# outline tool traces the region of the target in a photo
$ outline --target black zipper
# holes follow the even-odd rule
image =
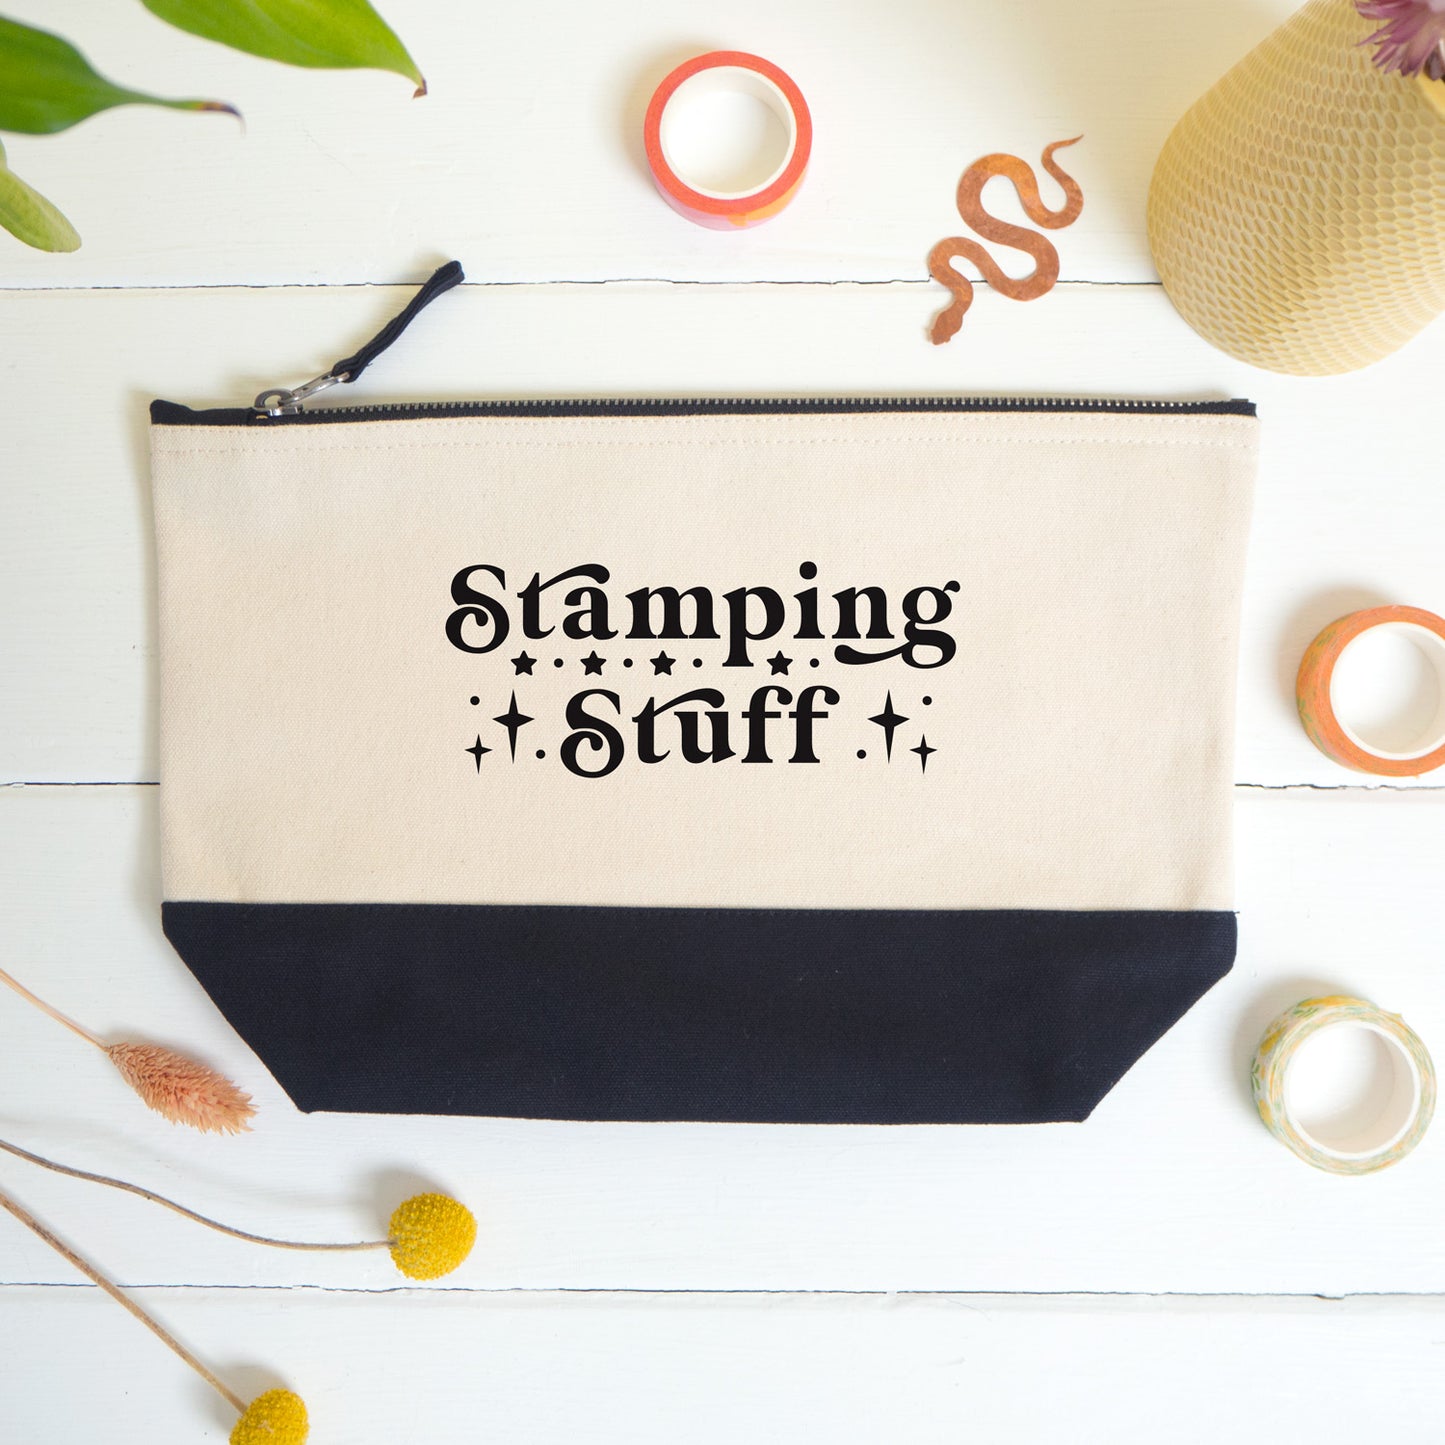
[[[252,407],[197,410],[159,399],[151,404],[151,423],[167,426],[325,425],[367,421],[470,417],[667,417],[748,415],[953,412],[960,413],[1096,413],[1255,416],[1255,404],[1244,400],[1205,401],[945,396],[818,398],[642,398],[519,400],[377,404],[304,410],[310,398],[337,385],[351,383],[404,333],[426,305],[464,280],[460,263],[453,261],[435,271],[403,311],[357,352],[332,364],[326,373],[296,388],[276,388],[260,393]]]
[[[973,413],[1103,413],[1255,416],[1255,404],[1245,400],[1183,402],[1109,399],[940,396],[936,397],[576,399],[375,404],[320,409],[272,417],[248,408],[196,410],[161,399],[151,403],[151,422],[167,426],[321,425],[374,421],[469,417],[657,417],[810,414],[968,412]]]

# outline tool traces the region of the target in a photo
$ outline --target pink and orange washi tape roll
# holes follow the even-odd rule
[[[751,227],[777,214],[789,203],[801,184],[811,154],[812,124],[806,101],[794,81],[779,67],[758,56],[738,51],[716,51],[694,57],[672,71],[653,94],[644,121],[644,140],[648,162],[657,187],[670,206],[691,221],[714,230]],[[676,128],[679,117],[688,105],[721,92],[743,93],[761,101],[776,114],[782,126],[784,143],[769,172],[744,190],[709,189],[697,176],[688,176],[677,155]]]
[[[1384,776],[1417,776],[1445,765],[1445,619],[1423,609],[1405,606],[1381,606],[1350,614],[1335,621],[1318,634],[1305,653],[1297,675],[1296,692],[1299,715],[1309,737],[1323,753],[1338,763],[1359,771]],[[1336,667],[1343,653],[1363,635],[1379,628],[1397,632],[1415,644],[1434,665],[1438,684],[1433,718],[1409,747],[1395,750],[1373,746],[1339,717],[1335,692]]]

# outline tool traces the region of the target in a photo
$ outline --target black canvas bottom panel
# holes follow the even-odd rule
[[[1226,912],[709,910],[606,907],[231,904],[165,903],[164,931],[212,998],[301,1110],[459,1114],[563,1119],[845,1123],[1023,1123],[1084,1119],[1134,1062],[1232,966],[1236,937],[1235,915]]]

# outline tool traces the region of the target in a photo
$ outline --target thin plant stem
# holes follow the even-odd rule
[[[37,996],[4,970],[0,968],[0,980],[52,1018],[103,1051],[106,1047],[102,1040],[74,1020],[53,1007]]]
[[[148,1328],[177,1355],[204,1379],[241,1414],[245,1414],[246,1404],[158,1322],[125,1294],[94,1266],[74,1252],[13,1199],[0,1191],[0,1205],[55,1250]]]
[[[238,1229],[203,1215],[173,1200],[137,1185],[112,1177],[81,1170],[55,1162],[1,1139],[0,1149],[33,1164],[63,1175],[121,1190],[141,1197],[215,1230],[245,1241],[283,1249],[306,1251],[358,1251],[390,1248],[394,1242],[390,1239],[350,1243],[300,1242],[269,1238]]]

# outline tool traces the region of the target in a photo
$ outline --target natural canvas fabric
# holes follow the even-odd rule
[[[920,1121],[1079,1118],[1232,960],[1230,793],[1237,607],[1256,446],[1252,415],[1107,412],[895,412],[739,414],[435,417],[291,425],[163,424],[153,427],[162,671],[162,821],[167,930],[188,963],[302,1107],[505,1113],[559,1117]]]

